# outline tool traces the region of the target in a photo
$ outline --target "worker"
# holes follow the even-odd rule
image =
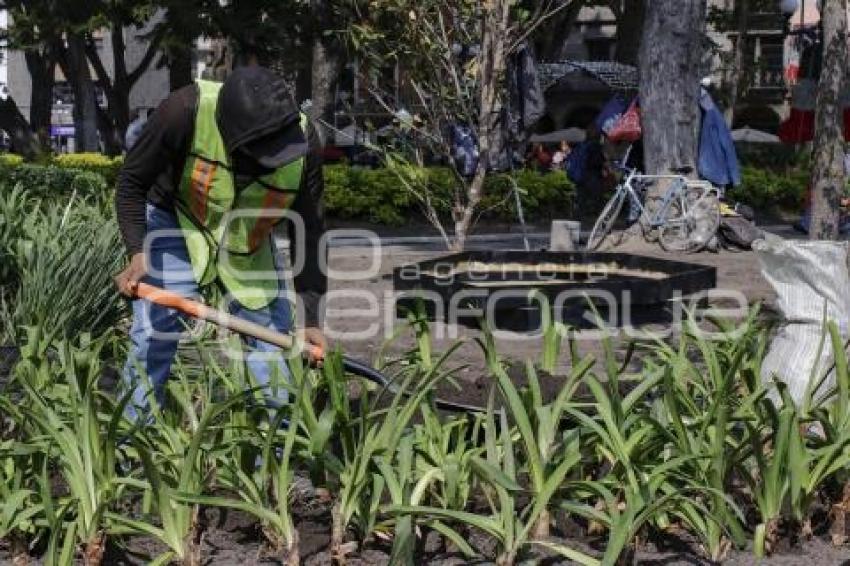
[[[291,332],[293,315],[283,280],[280,275],[272,227],[285,217],[299,216],[304,229],[295,229],[297,222],[288,222],[291,257],[303,257],[303,266],[293,277],[299,312],[303,312],[301,338],[305,344],[323,351],[328,347],[319,326],[319,306],[328,284],[318,249],[324,229],[321,150],[316,131],[295,104],[284,81],[262,66],[237,67],[222,83],[200,81],[173,92],[153,114],[126,159],[119,175],[116,203],[117,218],[129,259],[126,268],[114,278],[120,293],[132,299],[138,282],[146,282],[187,297],[197,296],[201,287],[215,283],[222,289],[229,313],[281,332]],[[184,323],[176,312],[141,299],[132,300],[131,347],[122,378],[133,394],[127,413],[133,420],[149,408],[146,375],[157,403],[162,406],[170,370]],[[284,353],[274,346],[249,338],[243,338],[247,365],[258,385],[268,388],[289,375]],[[286,400],[285,389],[276,390],[277,400]]]

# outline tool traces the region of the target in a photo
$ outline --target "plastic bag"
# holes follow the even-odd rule
[[[847,265],[847,243],[826,241],[787,241],[777,237],[770,237],[752,243],[762,267],[762,273],[777,294],[777,305],[784,319],[762,363],[762,381],[780,380],[786,384],[794,401],[799,404],[804,398],[811,376],[822,376],[829,368],[833,356],[828,336],[819,355],[825,320],[832,320],[837,324],[843,338],[847,339],[850,322],[850,276]],[[826,384],[827,389],[834,379],[828,378]]]
[[[607,138],[613,142],[634,142],[641,138],[642,130],[640,116],[640,111],[637,99],[635,99],[616,124],[607,132]]]

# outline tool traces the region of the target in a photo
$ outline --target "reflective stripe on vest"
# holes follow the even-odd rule
[[[273,227],[282,220],[284,211],[291,206],[299,190],[305,159],[301,158],[280,168],[237,191],[228,154],[216,123],[217,102],[221,83],[198,81],[199,99],[191,150],[184,169],[177,197],[178,218],[187,244],[195,277],[200,285],[210,284],[217,276],[233,296],[246,308],[257,309],[267,306],[278,293],[279,279],[276,272],[272,234]],[[301,114],[301,128],[306,132],[306,116]]]

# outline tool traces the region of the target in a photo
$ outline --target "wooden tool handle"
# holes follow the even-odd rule
[[[194,318],[204,320],[246,336],[250,336],[273,345],[289,350],[295,348],[295,339],[290,335],[281,333],[250,321],[234,316],[208,306],[202,303],[152,285],[139,282],[135,288],[136,296],[161,306],[174,309]],[[312,357],[317,360],[324,359],[324,352],[316,345],[306,345]]]

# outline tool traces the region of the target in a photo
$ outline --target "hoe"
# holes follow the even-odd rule
[[[292,350],[297,344],[291,335],[278,332],[252,322],[226,313],[194,300],[183,297],[177,294],[146,283],[139,283],[136,288],[136,296],[162,306],[174,309],[188,316],[209,322],[245,336],[250,336],[286,350]],[[343,367],[349,373],[363,377],[392,393],[397,393],[398,389],[390,378],[367,364],[347,356],[342,356]],[[482,408],[436,399],[435,403],[438,409],[459,413],[482,412]],[[324,352],[314,346],[308,346],[313,359],[320,360],[324,357]]]

